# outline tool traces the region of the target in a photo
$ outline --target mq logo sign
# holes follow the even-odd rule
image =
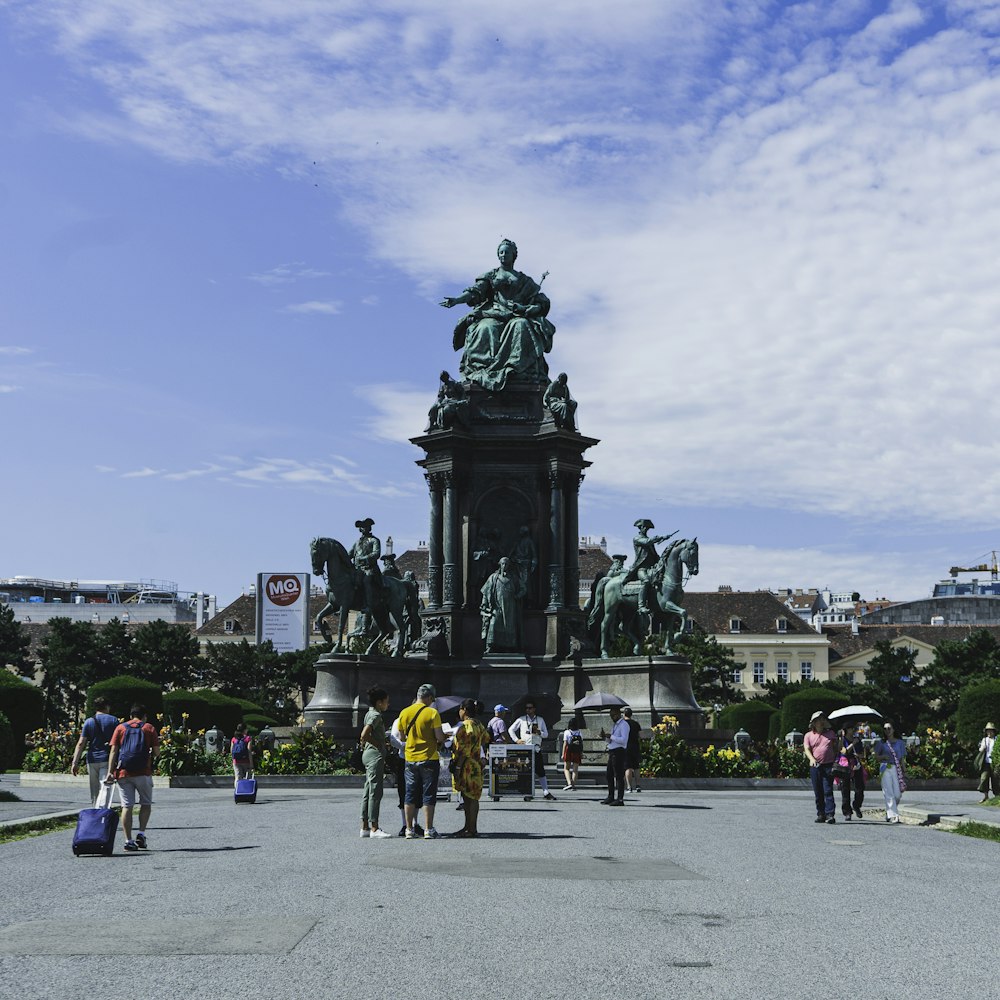
[[[274,604],[283,607],[290,606],[300,599],[302,588],[299,578],[293,575],[272,575],[267,578],[265,586],[266,597]]]

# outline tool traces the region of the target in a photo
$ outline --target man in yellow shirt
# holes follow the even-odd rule
[[[429,684],[424,684],[418,689],[415,702],[400,713],[398,726],[404,745],[405,767],[405,839],[413,839],[418,805],[422,802],[425,814],[424,839],[437,839],[439,835],[433,825],[433,820],[440,769],[439,749],[446,741],[439,712],[431,706],[436,697],[435,688]]]

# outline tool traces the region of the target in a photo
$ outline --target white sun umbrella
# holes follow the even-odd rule
[[[866,705],[852,705],[830,712],[827,718],[831,721],[842,719],[881,719],[882,715],[871,707]]]
[[[606,692],[596,691],[592,691],[576,703],[573,707],[578,710],[587,709],[596,709],[605,708],[613,706],[627,706],[628,702],[618,696]]]

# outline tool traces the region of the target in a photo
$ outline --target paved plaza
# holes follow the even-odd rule
[[[256,996],[272,998],[384,996],[402,998],[486,996],[530,1000],[572,997],[796,998],[815,994],[872,998],[932,997],[991,993],[993,977],[983,942],[992,938],[994,870],[1000,845],[911,825],[889,826],[877,819],[816,826],[809,791],[645,791],[617,810],[598,805],[599,791],[558,794],[558,802],[483,801],[480,840],[372,841],[358,838],[359,790],[272,789],[262,780],[258,805],[236,807],[225,790],[157,789],[148,853],[124,855],[120,836],[114,858],[73,858],[68,830],[1,845],[0,996],[69,999],[127,991],[138,997]],[[8,775],[0,784],[27,801],[0,805],[0,820],[81,807],[77,788],[22,788]],[[996,812],[976,808],[974,791],[908,794],[908,806],[993,819]],[[454,803],[440,804],[436,825],[443,833],[462,825]],[[399,830],[394,789],[387,789],[385,827]]]

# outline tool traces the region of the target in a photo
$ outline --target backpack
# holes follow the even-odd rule
[[[577,731],[572,731],[568,744],[568,748],[572,751],[583,750],[583,743],[582,734]]]
[[[248,760],[249,757],[247,737],[238,738],[234,737],[232,741],[231,749],[233,760],[240,761]]]
[[[149,750],[146,744],[146,735],[141,724],[134,726],[125,723],[123,737],[119,750],[118,767],[129,774],[136,775],[141,775],[146,772],[149,762]]]

